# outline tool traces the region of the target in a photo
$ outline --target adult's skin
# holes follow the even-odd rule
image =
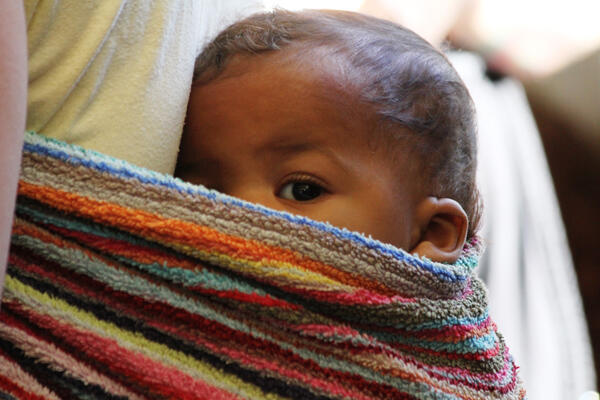
[[[0,170],[0,294],[3,287],[6,268],[15,201],[26,116],[27,76],[27,49],[25,19],[22,1],[0,0]]]

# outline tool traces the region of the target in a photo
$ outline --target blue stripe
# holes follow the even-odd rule
[[[433,341],[429,341],[425,339],[404,336],[382,332],[367,332],[371,335],[384,342],[406,344],[420,347],[437,351],[443,351],[461,354],[467,354],[479,353],[494,348],[499,339],[495,332],[493,331],[481,337],[469,337],[456,343],[452,343]]]
[[[25,136],[24,151],[49,156],[76,165],[80,165],[123,178],[136,180],[142,183],[156,185],[193,195],[201,195],[211,200],[251,210],[265,215],[284,219],[293,223],[312,227],[344,239],[348,239],[412,265],[430,272],[442,279],[451,282],[464,282],[469,274],[451,270],[452,266],[434,263],[429,260],[416,257],[409,254],[402,250],[344,229],[337,228],[325,223],[312,220],[302,216],[298,216],[285,212],[269,209],[263,206],[251,203],[216,192],[197,185],[193,185],[171,176],[150,171],[102,154],[38,135],[29,131]],[[61,149],[49,148],[53,145]],[[99,162],[92,159],[98,158]]]

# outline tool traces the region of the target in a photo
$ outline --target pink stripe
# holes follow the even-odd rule
[[[289,327],[292,329],[296,329],[304,333],[310,333],[316,337],[322,339],[329,337],[333,338],[332,342],[346,342],[354,337],[360,336],[374,344],[363,345],[357,342],[353,344],[355,347],[348,351],[352,353],[375,354],[387,353],[388,356],[402,360],[419,368],[429,372],[431,376],[444,381],[462,385],[466,384],[471,387],[478,388],[493,388],[489,385],[470,382],[468,377],[473,377],[482,380],[491,380],[493,381],[502,380],[509,374],[511,367],[511,363],[509,363],[509,354],[506,347],[505,347],[503,368],[499,371],[494,373],[473,373],[466,369],[454,367],[433,366],[429,364],[425,364],[402,353],[391,349],[388,352],[382,351],[382,347],[375,344],[376,340],[353,329],[348,327],[333,327],[325,325],[309,324]],[[444,376],[439,372],[444,372],[465,377],[455,379]],[[506,386],[512,388],[516,382],[516,374],[513,374],[511,383]],[[335,337],[343,337],[341,340]]]
[[[97,385],[112,394],[123,396],[132,399],[143,399],[122,386],[105,376],[90,368],[84,364],[79,362],[52,344],[39,340],[15,327],[10,327],[0,323],[0,332],[2,336],[17,345],[28,355],[40,361],[51,365],[54,370],[59,371],[69,371],[68,374],[77,378],[84,382]]]
[[[514,363],[509,361],[509,350],[505,347],[503,368],[495,373],[477,373],[456,367],[433,366],[422,363],[416,360],[411,361],[418,367],[430,372],[429,373],[437,378],[454,383],[454,384],[465,385],[479,389],[490,390],[499,390],[503,393],[511,391],[516,384],[516,380],[517,376]],[[488,384],[477,384],[470,381],[470,377],[482,380],[489,380],[493,381],[504,380],[509,373],[512,380],[503,387],[496,386]],[[440,374],[438,371],[442,371],[451,374],[459,375],[463,377],[452,379]]]
[[[12,302],[5,302],[3,306],[21,314],[37,325],[49,331],[60,339],[64,340],[77,351],[105,366],[117,375],[121,375],[126,384],[132,381],[147,387],[149,391],[174,399],[196,399],[200,398],[223,399],[237,399],[237,396],[224,390],[204,382],[197,380],[173,367],[167,366],[144,355],[120,346],[116,340],[104,338],[90,331],[85,331],[46,315],[39,314],[28,308]]]
[[[30,399],[40,399],[59,400],[55,394],[39,383],[36,379],[20,368],[20,366],[7,357],[0,348],[0,376],[4,377],[18,388],[17,390],[24,392],[31,396]],[[13,392],[16,388],[12,388]]]

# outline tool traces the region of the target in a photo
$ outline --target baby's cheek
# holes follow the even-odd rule
[[[365,201],[359,201],[354,197],[336,199],[328,202],[318,209],[305,215],[316,220],[328,222],[337,227],[343,228],[360,233],[386,243],[405,248],[408,246],[406,228],[402,222],[403,218],[399,218],[398,210],[394,209],[390,210],[385,205],[379,204],[373,199],[368,199]]]
[[[377,197],[376,192],[369,198],[355,204],[352,210],[349,210],[350,217],[348,221],[348,225],[352,224],[350,228],[356,230],[371,236],[380,241],[406,250],[410,244],[410,227],[408,221],[410,221],[410,211],[401,203],[396,203],[391,201],[389,197],[385,196]]]

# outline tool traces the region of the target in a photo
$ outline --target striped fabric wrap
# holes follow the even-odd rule
[[[525,395],[514,361],[488,312],[485,288],[474,272],[481,246],[477,238],[467,244],[460,259],[453,265],[431,262],[353,232],[252,204],[108,157],[27,132],[8,269],[0,314],[0,399],[247,399],[522,399]]]

